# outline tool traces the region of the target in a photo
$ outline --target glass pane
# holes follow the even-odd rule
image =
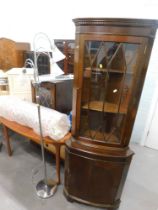
[[[81,103],[80,135],[89,138],[110,143],[120,143],[122,133],[127,112],[128,105],[131,92],[130,92],[132,83],[134,76],[136,65],[137,56],[139,48],[139,44],[123,43],[114,42],[92,41],[87,41],[86,40],[84,50],[83,84],[82,92]]]

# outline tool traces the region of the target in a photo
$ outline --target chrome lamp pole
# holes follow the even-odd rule
[[[57,189],[57,183],[54,181],[48,180],[47,175],[46,163],[45,159],[45,155],[44,142],[42,128],[41,112],[40,99],[39,91],[40,83],[39,78],[37,61],[40,54],[44,54],[48,55],[51,64],[52,58],[50,57],[53,56],[53,47],[51,42],[48,36],[44,33],[40,32],[41,33],[36,34],[33,41],[34,59],[34,84],[36,92],[36,97],[38,114],[39,126],[40,135],[41,149],[43,165],[43,179],[37,183],[36,188],[36,192],[39,197],[44,199],[53,196]],[[46,50],[44,51],[45,48],[40,46],[37,46],[37,41],[42,40],[40,39],[46,40],[48,43],[50,47],[50,51],[52,52],[52,55]],[[42,48],[42,52],[41,50]]]

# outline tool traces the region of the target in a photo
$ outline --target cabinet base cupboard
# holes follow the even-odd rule
[[[95,206],[113,210],[119,207],[122,192],[130,164],[133,154],[129,147],[130,139],[138,107],[140,97],[145,77],[158,23],[157,20],[135,19],[80,18],[74,20],[76,27],[76,32],[74,66],[73,102],[72,117],[72,138],[66,144],[65,174],[64,193],[67,199],[71,201],[76,201]]]

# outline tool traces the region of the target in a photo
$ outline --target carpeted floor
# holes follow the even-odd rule
[[[38,198],[35,191],[36,184],[43,176],[43,171],[40,167],[41,163],[41,154],[40,147],[32,143],[18,135],[11,133],[12,137],[12,145],[14,152],[12,157],[8,157],[4,144],[1,149],[0,156],[0,210],[99,210],[99,208],[84,205],[75,202],[71,203],[66,200],[63,194],[64,168],[64,163],[61,164],[61,170],[62,184],[58,188],[54,196],[48,199],[43,200]],[[119,210],[158,210],[158,183],[157,179],[158,175],[158,151],[132,144],[131,147],[135,153],[127,178],[122,196],[122,200]],[[51,154],[47,153],[46,158],[48,174],[50,178],[55,178],[55,162],[54,158]],[[33,176],[33,172],[39,171],[40,172]],[[3,139],[0,133],[0,143]]]

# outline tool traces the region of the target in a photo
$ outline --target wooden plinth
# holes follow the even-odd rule
[[[65,178],[64,193],[67,199],[71,201],[76,201],[81,202],[86,204],[109,209],[113,210],[119,207],[121,195],[133,153],[130,149],[126,148],[127,149],[114,149],[106,147],[98,148],[94,148],[94,145],[84,145],[77,141],[69,141],[66,145],[65,173]]]

